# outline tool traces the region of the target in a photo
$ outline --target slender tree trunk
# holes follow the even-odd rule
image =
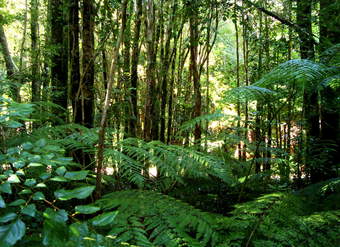
[[[155,121],[155,117],[157,116],[156,102],[157,98],[156,91],[156,87],[155,68],[156,64],[155,47],[154,43],[155,39],[155,15],[154,4],[153,0],[147,0],[147,10],[146,27],[147,57],[147,72],[146,70],[147,78],[147,95],[145,111],[144,128],[144,139],[148,141],[153,140],[158,140],[157,125]]]
[[[80,124],[82,123],[81,113],[82,109],[81,102],[77,96],[78,92],[80,89],[80,65],[79,42],[79,35],[80,31],[79,22],[79,0],[70,0],[69,7],[69,53],[70,75],[70,79],[71,95],[73,115],[73,122]]]
[[[340,135],[339,116],[340,109],[338,101],[339,95],[339,90],[337,90],[328,85],[320,91],[322,103],[321,104],[321,134],[320,138],[322,144],[328,153],[323,165],[324,169],[322,179],[328,179],[337,176],[336,171],[336,166],[339,164],[340,160],[338,153],[340,145]],[[319,16],[320,36],[320,52],[323,52],[335,44],[339,43],[340,32],[339,28],[340,24],[339,14],[340,6],[338,2],[330,0],[320,0],[320,12]],[[324,56],[322,56],[320,61],[325,62]]]
[[[122,78],[124,85],[124,95],[125,97],[123,102],[124,108],[123,117],[124,115],[124,138],[134,136],[131,132],[129,122],[130,124],[130,118],[133,117],[131,95],[131,90],[130,92],[131,84],[130,68],[131,62],[131,16],[132,8],[133,6],[131,1],[128,5],[127,10],[122,17],[122,22],[124,31],[125,29],[123,40],[124,47],[123,48],[123,73]]]
[[[67,121],[67,89],[68,63],[67,56],[68,56],[64,33],[66,24],[65,17],[63,9],[64,7],[63,0],[51,0],[51,48],[52,52],[51,61],[51,69],[52,91],[52,102],[60,106],[65,109],[55,108],[53,112],[59,118],[63,120],[61,123],[57,119],[53,124],[60,124]]]
[[[245,19],[243,15],[242,17],[243,25],[243,53],[244,61],[245,87],[249,85],[249,53],[248,45],[249,47],[248,40],[248,28],[247,26],[248,16],[247,14]],[[244,143],[242,149],[241,160],[246,160],[247,146],[246,141],[247,143],[248,137],[248,117],[249,119],[248,112],[248,103],[246,100],[245,107],[245,113],[244,131],[245,129],[244,134],[243,139],[244,137]]]
[[[0,13],[0,46],[5,62],[7,73],[7,77],[13,80],[14,79],[13,77],[17,71],[17,68],[14,62],[10,53],[7,40],[3,26],[3,17]],[[20,101],[20,98],[19,89],[17,86],[13,85],[11,88],[11,95],[15,101]]]
[[[95,23],[94,19],[95,17],[94,0],[83,0],[82,18],[83,28],[82,35],[83,33],[82,52],[83,53],[82,60],[82,79],[80,83],[80,91],[81,111],[79,114],[81,115],[82,124],[88,128],[92,128],[94,123],[94,78],[95,69],[94,62],[95,58],[94,49],[94,39]]]
[[[258,10],[260,20],[259,21],[259,41],[260,39],[259,45],[258,56],[257,79],[259,79],[262,77],[263,63],[263,41],[262,43],[263,35],[263,19],[262,12]],[[258,99],[256,106],[255,127],[255,140],[256,146],[261,147],[262,143],[261,126],[261,122],[262,102]],[[255,153],[254,151],[255,167],[255,172],[257,173],[261,172],[261,168],[262,162],[260,161],[261,155],[260,148],[256,148]]]
[[[318,141],[319,137],[319,111],[318,94],[316,89],[311,85],[306,85],[303,98],[304,114],[305,125],[306,133],[306,147],[305,160],[306,164],[309,169],[312,182],[316,182],[320,180],[320,173],[313,163],[313,155],[318,155],[314,153],[313,146],[315,146]],[[302,59],[309,59],[314,60],[315,55],[314,50],[314,44],[311,38],[307,33],[312,33],[312,22],[311,18],[312,6],[312,2],[307,0],[297,0],[297,24],[301,27],[301,31],[299,32],[300,46],[300,54]]]
[[[271,158],[272,151],[271,153],[272,143],[272,122],[273,118],[272,113],[272,106],[271,108],[268,104],[267,109],[267,138],[266,153],[265,157],[266,157],[265,165],[264,169],[267,171],[270,171],[271,167]]]
[[[105,137],[106,129],[107,115],[110,104],[111,98],[112,89],[115,78],[117,63],[119,56],[119,49],[123,39],[124,30],[121,25],[117,40],[114,48],[114,52],[110,67],[108,82],[106,93],[105,100],[102,111],[101,118],[98,143],[97,152],[96,176],[96,188],[95,195],[96,199],[100,198],[102,193],[102,183],[103,167],[104,159]],[[123,0],[121,4],[121,11],[124,12],[126,11],[128,0]]]
[[[141,27],[142,15],[142,11],[143,7],[142,4],[142,0],[136,0],[136,11],[134,31],[133,42],[132,46],[131,69],[131,101],[132,115],[130,119],[130,133],[132,137],[136,137],[137,135],[137,120],[139,116],[138,112],[137,97],[138,89],[137,91],[138,85],[138,66],[140,50],[139,45]]]
[[[198,13],[196,4],[191,4],[193,5],[189,6],[190,10],[189,22],[190,28],[189,26],[190,32],[190,72],[193,85],[194,89],[194,104],[193,117],[196,118],[201,116],[201,106],[202,102],[201,89],[199,74],[197,61],[198,57],[198,43],[199,35],[198,24],[199,26],[198,19]],[[201,123],[196,123],[194,133],[195,144],[197,144],[200,150],[201,136]]]
[[[166,32],[166,37],[164,51],[164,55],[162,65],[162,71],[161,96],[161,113],[160,134],[160,140],[165,143],[166,118],[166,106],[168,94],[168,80],[169,68],[171,65],[171,56],[170,43],[173,36],[173,24],[175,21],[176,6],[177,6],[175,1],[173,1],[171,8],[172,9],[171,18],[170,18]]]
[[[30,8],[31,20],[31,68],[32,90],[32,102],[36,102],[40,101],[41,97],[41,86],[39,78],[39,58],[38,37],[38,19],[39,15],[38,8],[38,0],[31,0]]]

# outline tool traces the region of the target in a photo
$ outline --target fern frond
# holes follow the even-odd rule
[[[207,178],[211,176],[220,179],[226,183],[231,183],[233,180],[231,173],[230,167],[225,164],[222,159],[213,156],[190,148],[173,145],[167,145],[158,141],[148,142],[134,138],[130,138],[124,140],[116,145],[114,149],[106,149],[105,154],[107,161],[117,168],[117,171],[130,181],[142,187],[147,175],[141,171],[147,167],[156,167],[159,172],[160,177],[164,178],[168,178],[175,182],[183,182],[183,177],[200,178]]]
[[[224,99],[229,102],[233,102],[235,103],[240,102],[253,101],[261,99],[265,99],[276,94],[276,92],[267,88],[263,87],[259,85],[252,85],[248,86],[243,86],[231,89],[226,92],[224,96]]]
[[[179,131],[181,132],[189,130],[194,128],[196,124],[199,124],[204,121],[206,122],[218,120],[224,119],[224,118],[228,116],[220,111],[216,111],[215,113],[200,115],[202,116],[197,117],[185,122],[180,126]]]
[[[121,191],[108,194],[95,203],[105,211],[118,210],[118,214],[113,224],[107,230],[109,234],[117,237],[117,242],[125,241],[140,246],[179,246],[183,245],[190,246],[208,246],[216,241],[218,237],[214,227],[215,218],[211,215],[203,212],[183,202],[177,200],[171,197],[150,191]]]
[[[281,64],[274,69],[270,72],[263,76],[260,80],[255,83],[256,86],[271,88],[271,86],[275,84],[280,85],[286,85],[292,83],[296,83],[302,87],[313,87],[317,81],[319,81],[329,74],[327,73],[328,67],[322,64],[314,62],[309,60],[303,59],[297,59],[295,60],[291,60]]]

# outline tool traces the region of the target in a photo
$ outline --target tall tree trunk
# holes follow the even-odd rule
[[[124,47],[123,50],[123,73],[122,77],[124,85],[124,96],[125,96],[123,104],[124,106],[124,118],[123,116],[124,122],[124,138],[133,136],[131,132],[129,123],[132,116],[131,91],[130,92],[131,84],[130,68],[131,60],[131,15],[133,4],[130,2],[126,12],[122,17],[123,30],[125,30],[123,40]]]
[[[57,117],[62,119],[62,122],[56,120],[54,124],[58,124],[62,123],[67,121],[67,78],[68,72],[67,47],[65,37],[64,29],[66,25],[66,19],[63,11],[64,5],[63,0],[51,0],[51,47],[52,51],[51,62],[52,96],[52,102],[64,108],[63,110],[58,108],[54,109],[54,113]]]
[[[170,46],[171,40],[173,36],[173,26],[175,21],[176,5],[177,7],[176,1],[173,1],[171,8],[172,10],[171,17],[170,17],[166,33],[166,37],[165,44],[163,60],[162,65],[162,71],[161,96],[161,111],[160,136],[160,140],[165,143],[166,118],[166,106],[168,94],[168,80],[169,68],[171,64],[171,57]]]
[[[136,0],[136,12],[134,30],[133,42],[132,46],[131,69],[131,101],[132,117],[131,115],[129,126],[130,124],[130,133],[132,137],[136,137],[137,135],[137,121],[139,116],[138,115],[137,95],[138,91],[137,92],[138,84],[138,66],[140,50],[139,45],[141,27],[142,15],[142,11],[143,7],[142,4],[142,0]]]
[[[258,10],[260,20],[259,21],[259,41],[258,60],[257,75],[257,79],[259,79],[262,77],[263,63],[263,40],[263,19],[262,12]],[[255,134],[254,132],[256,147],[260,147],[261,145],[262,140],[261,133],[261,123],[262,101],[261,103],[259,99],[256,104],[256,108],[255,127]],[[260,161],[261,155],[260,148],[256,148],[255,151],[254,155],[255,163],[255,172],[257,173],[261,172],[261,168],[262,162]]]
[[[198,57],[198,43],[199,35],[198,24],[199,26],[198,19],[198,12],[197,7],[195,3],[191,3],[190,7],[189,5],[190,11],[189,22],[190,28],[189,26],[190,32],[190,69],[191,79],[193,84],[194,90],[194,104],[193,117],[196,118],[201,116],[201,106],[202,102],[201,89],[199,74],[197,61]],[[201,137],[201,123],[196,123],[194,133],[195,145],[196,143],[200,149]]]
[[[79,60],[79,43],[78,39],[79,35],[79,4],[78,0],[72,0],[71,4],[70,13],[73,16],[70,16],[70,35],[73,39],[71,42],[73,43],[70,49],[72,53],[71,68],[75,74],[71,76],[73,118],[76,123],[83,125],[88,128],[92,128],[94,125],[94,63],[95,58],[94,49],[94,31],[95,25],[94,21],[95,15],[94,3],[93,0],[84,0],[82,8],[82,75],[78,74],[80,69]],[[94,170],[95,167],[93,154],[81,150],[75,153],[75,156],[78,162],[88,169]]]
[[[327,151],[328,155],[323,162],[324,169],[322,179],[326,179],[337,176],[336,172],[336,166],[340,161],[339,155],[337,154],[340,146],[339,114],[340,110],[338,102],[339,94],[339,90],[337,90],[328,85],[320,91],[322,101],[321,106],[321,143]],[[320,52],[323,52],[339,42],[340,32],[339,28],[340,24],[339,14],[340,6],[336,1],[328,0],[320,0],[320,12],[319,16],[320,36]],[[321,56],[321,60],[323,63],[325,57]]]
[[[249,85],[249,53],[248,45],[249,47],[248,40],[248,28],[247,24],[249,19],[247,13],[244,17],[244,15],[242,16],[243,28],[243,51],[244,63],[245,87]],[[242,149],[241,161],[242,160],[246,161],[246,157],[247,145],[246,143],[248,139],[248,103],[246,100],[245,107],[245,113],[244,111],[245,116],[244,129],[244,134],[243,139],[244,137],[244,143]]]
[[[13,80],[14,79],[13,77],[17,71],[17,68],[13,60],[9,49],[8,44],[3,25],[3,21],[4,21],[3,17],[0,13],[0,46],[5,62],[7,73],[7,77]],[[14,84],[11,88],[11,95],[15,101],[20,101],[20,99],[19,88],[15,85]]]
[[[155,122],[155,118],[157,115],[156,102],[157,98],[156,91],[156,86],[155,69],[156,63],[155,46],[154,41],[155,43],[155,15],[154,4],[153,0],[148,0],[147,3],[146,33],[147,51],[147,69],[146,73],[147,77],[147,95],[145,111],[144,128],[144,139],[148,141],[151,140],[157,140],[158,138],[157,123]]]
[[[95,69],[94,62],[95,60],[94,47],[95,15],[94,0],[83,0],[82,18],[83,27],[82,36],[83,34],[82,51],[83,54],[82,59],[82,73],[83,71],[82,79],[80,83],[80,91],[81,111],[79,114],[81,114],[81,120],[83,125],[89,128],[92,128],[94,124],[94,77]]]
[[[235,31],[235,35],[236,41],[235,39],[236,49],[236,87],[240,87],[240,63],[239,44],[239,27],[237,17],[237,6],[236,8],[237,1],[235,0],[234,5],[234,17],[235,19],[233,20],[234,24]],[[237,116],[238,117],[237,122],[237,133],[238,137],[241,137],[240,126],[241,128],[241,112],[240,103],[238,99],[236,106]],[[239,141],[237,146],[238,158],[241,162],[242,154],[241,149],[242,149],[241,145],[241,141]]]
[[[315,146],[318,141],[319,137],[319,111],[318,94],[316,89],[311,85],[306,85],[303,98],[304,111],[304,115],[306,134],[306,142],[307,150],[305,154],[305,160],[306,164],[309,169],[312,182],[316,182],[320,180],[320,172],[317,168],[313,162],[313,155],[318,155],[313,152],[313,146]],[[312,2],[307,0],[297,0],[297,24],[302,28],[299,32],[300,46],[300,54],[302,59],[309,59],[314,60],[315,55],[314,50],[314,43],[312,39],[308,33],[312,33],[312,21],[311,17],[312,7]]]
[[[79,23],[79,0],[70,0],[69,5],[69,53],[70,75],[70,79],[71,95],[73,115],[73,121],[80,124],[82,123],[81,114],[82,109],[81,102],[77,96],[80,89],[80,65],[79,42],[79,34],[80,30]]]
[[[30,12],[31,16],[31,23],[30,21],[31,27],[31,68],[32,90],[32,102],[36,102],[40,101],[41,97],[41,87],[39,75],[39,58],[38,37],[38,19],[39,15],[38,8],[38,0],[31,0]]]
[[[101,198],[102,188],[102,180],[104,160],[105,136],[106,131],[107,115],[110,104],[111,98],[112,89],[115,78],[117,63],[119,56],[119,49],[123,39],[124,30],[122,25],[121,25],[119,33],[114,49],[113,58],[111,62],[109,73],[108,83],[106,92],[104,105],[102,110],[98,141],[97,155],[96,174],[96,188],[95,195],[96,199]],[[121,10],[123,13],[126,11],[128,0],[123,0],[121,4]]]

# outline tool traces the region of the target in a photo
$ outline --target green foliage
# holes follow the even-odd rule
[[[28,121],[30,115],[33,111],[33,104],[23,104],[15,102],[8,98],[1,96],[0,97],[0,126],[6,128],[18,128],[23,126],[23,124],[19,121]]]
[[[192,149],[174,145],[167,145],[158,141],[146,142],[142,140],[133,138],[128,138],[117,144],[115,148],[106,149],[105,153],[108,163],[112,163],[122,177],[135,184],[141,187],[145,185],[146,180],[149,179],[149,174],[141,171],[150,167],[157,168],[159,178],[157,181],[161,189],[166,189],[174,182],[183,182],[183,177],[203,178],[212,177],[220,179],[226,183],[231,183],[233,178],[228,166],[222,160],[217,157]]]
[[[67,208],[69,212],[64,209],[58,209],[57,205],[59,200],[68,200],[73,198],[82,199],[87,198],[92,192],[95,186],[84,186],[84,184],[72,184],[73,181],[85,181],[89,171],[67,171],[74,166],[72,159],[64,156],[65,150],[59,146],[46,139],[39,139],[33,142],[24,142],[16,146],[5,147],[0,157],[0,246],[12,246],[16,244],[31,243],[36,239],[42,238],[41,242],[45,245],[52,246],[61,245],[67,236],[68,227],[67,229],[68,214],[72,210],[72,206]],[[33,109],[31,104],[21,104],[13,102],[2,97],[1,105],[0,126],[4,129],[14,129],[22,126],[21,122],[27,120]],[[69,186],[75,187],[71,190],[60,189],[66,181]],[[43,230],[39,226],[43,224]]]
[[[274,95],[275,95],[276,92],[267,88],[259,86],[252,85],[250,86],[244,86],[231,89],[226,92],[224,96],[225,101],[236,103],[239,102],[243,102],[259,100],[263,100]]]
[[[218,238],[214,229],[214,225],[215,217],[206,213],[201,212],[189,205],[168,196],[150,191],[122,191],[108,194],[95,203],[104,210],[109,212],[113,210],[118,211],[116,218],[112,224],[106,226],[105,230],[107,234],[115,236],[117,243],[124,241],[141,246],[207,246],[214,245]]]
[[[226,238],[223,246],[337,246],[338,237],[340,233],[340,228],[338,224],[340,215],[339,207],[330,212],[326,204],[319,200],[316,209],[315,204],[311,203],[311,197],[300,196],[305,194],[305,190],[297,195],[282,193],[267,194],[253,201],[241,204],[235,206],[235,210],[231,212],[231,217],[221,219],[222,232],[226,233]],[[318,188],[323,188],[334,185],[334,180],[317,185]],[[307,188],[311,196],[315,196],[319,194],[315,189],[315,185]],[[326,196],[333,198],[338,192],[334,191]],[[332,203],[339,205],[339,198]],[[323,199],[328,200],[325,196]]]
[[[63,219],[67,218],[68,212],[64,210],[55,211],[59,200],[68,200],[73,198],[82,199],[87,198],[92,192],[95,186],[85,186],[80,184],[71,190],[58,189],[66,182],[70,184],[76,180],[85,180],[89,171],[78,171],[80,172],[67,171],[73,164],[72,159],[64,157],[64,150],[58,146],[54,145],[48,145],[46,139],[41,139],[34,143],[27,142],[17,147],[9,148],[5,154],[0,156],[1,164],[0,187],[1,198],[0,199],[0,205],[2,209],[0,214],[1,230],[0,246],[11,246],[24,237],[25,230],[27,233],[24,238],[30,238],[41,232],[35,226],[38,224],[44,224],[43,239],[43,243],[48,246],[51,241],[63,241],[59,236],[64,236],[64,233],[58,233],[61,224],[60,220],[55,222],[51,219],[58,218],[62,213]],[[56,213],[59,215],[50,216]]]

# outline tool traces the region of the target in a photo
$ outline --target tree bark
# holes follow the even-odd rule
[[[315,157],[319,155],[314,153],[313,148],[317,145],[319,137],[319,111],[318,94],[316,89],[311,85],[306,85],[303,97],[304,115],[306,134],[306,146],[305,161],[307,166],[310,173],[311,181],[315,182],[320,180],[320,173],[317,168],[315,163],[313,163],[313,154]],[[314,48],[314,44],[306,32],[312,32],[312,22],[311,18],[312,6],[312,2],[307,0],[297,0],[297,24],[301,27],[301,31],[299,31],[300,47],[300,54],[302,59],[309,59],[314,60],[315,56]]]
[[[3,25],[3,21],[4,21],[3,17],[0,13],[0,43],[1,51],[2,51],[6,67],[7,75],[8,78],[13,79],[13,77],[17,71],[17,68],[14,62],[10,53],[6,36]],[[14,84],[11,88],[11,95],[15,101],[20,101],[20,99],[19,88],[15,85]]]
[[[39,58],[38,37],[38,19],[39,15],[38,8],[38,0],[31,0],[30,12],[31,16],[31,23],[30,21],[31,27],[31,74],[32,86],[31,84],[32,90],[32,102],[36,102],[40,101],[41,97],[41,86],[39,76]]]
[[[138,66],[140,50],[139,45],[141,27],[142,15],[142,11],[143,7],[142,4],[142,0],[136,0],[136,11],[134,31],[133,42],[132,46],[131,69],[131,101],[132,117],[131,115],[129,126],[130,124],[130,133],[132,137],[136,137],[137,135],[137,122],[139,116],[138,111],[137,99],[138,95]]]
[[[70,79],[71,95],[73,115],[73,120],[75,123],[82,124],[81,113],[82,109],[81,104],[77,95],[78,91],[80,87],[80,64],[79,41],[79,34],[80,30],[79,21],[79,0],[70,0],[69,7],[69,53],[70,75]]]
[[[339,91],[328,85],[322,89],[320,93],[321,97],[321,134],[320,139],[327,155],[323,161],[324,170],[320,179],[324,180],[337,176],[336,172],[336,167],[340,160],[338,153],[337,155],[340,145],[339,114],[340,110],[338,102],[339,95]],[[326,0],[320,0],[320,12],[319,16],[320,36],[320,52],[323,52],[339,42],[340,33],[339,29],[340,23],[338,16],[340,9],[340,5],[336,1]],[[322,56],[320,61],[324,62],[324,57]]]
[[[147,68],[146,72],[147,78],[147,95],[145,111],[144,128],[144,139],[148,141],[153,140],[158,140],[158,127],[155,121],[155,117],[157,116],[156,102],[157,98],[156,91],[156,85],[155,70],[156,62],[155,47],[154,43],[155,39],[155,19],[154,4],[153,0],[147,0],[147,10],[146,27],[147,57]]]
[[[198,57],[198,41],[199,37],[198,24],[199,26],[198,19],[198,13],[196,3],[192,3],[187,7],[191,9],[189,10],[190,40],[190,69],[191,79],[193,84],[194,90],[194,101],[193,118],[197,118],[197,117],[201,116],[201,106],[202,102],[201,89],[199,74],[197,61]],[[201,139],[201,123],[196,123],[194,131],[194,135],[195,145],[196,143],[200,149]]]
[[[91,129],[94,125],[94,77],[95,69],[94,62],[95,58],[94,49],[94,42],[95,20],[94,22],[95,15],[94,0],[84,0],[83,3],[82,15],[83,19],[83,28],[82,35],[83,33],[82,52],[83,53],[82,60],[82,73],[83,71],[82,79],[80,83],[80,92],[78,100],[82,101],[81,102],[81,112],[76,114],[81,114],[81,120],[83,125]]]
[[[58,108],[54,109],[54,113],[57,117],[62,119],[62,122],[56,120],[53,124],[61,124],[67,121],[67,113],[66,115],[67,107],[67,78],[68,74],[67,45],[65,38],[66,17],[63,12],[64,5],[63,0],[51,0],[51,47],[52,51],[51,64],[52,96],[51,94],[52,102],[62,107],[63,109]]]

